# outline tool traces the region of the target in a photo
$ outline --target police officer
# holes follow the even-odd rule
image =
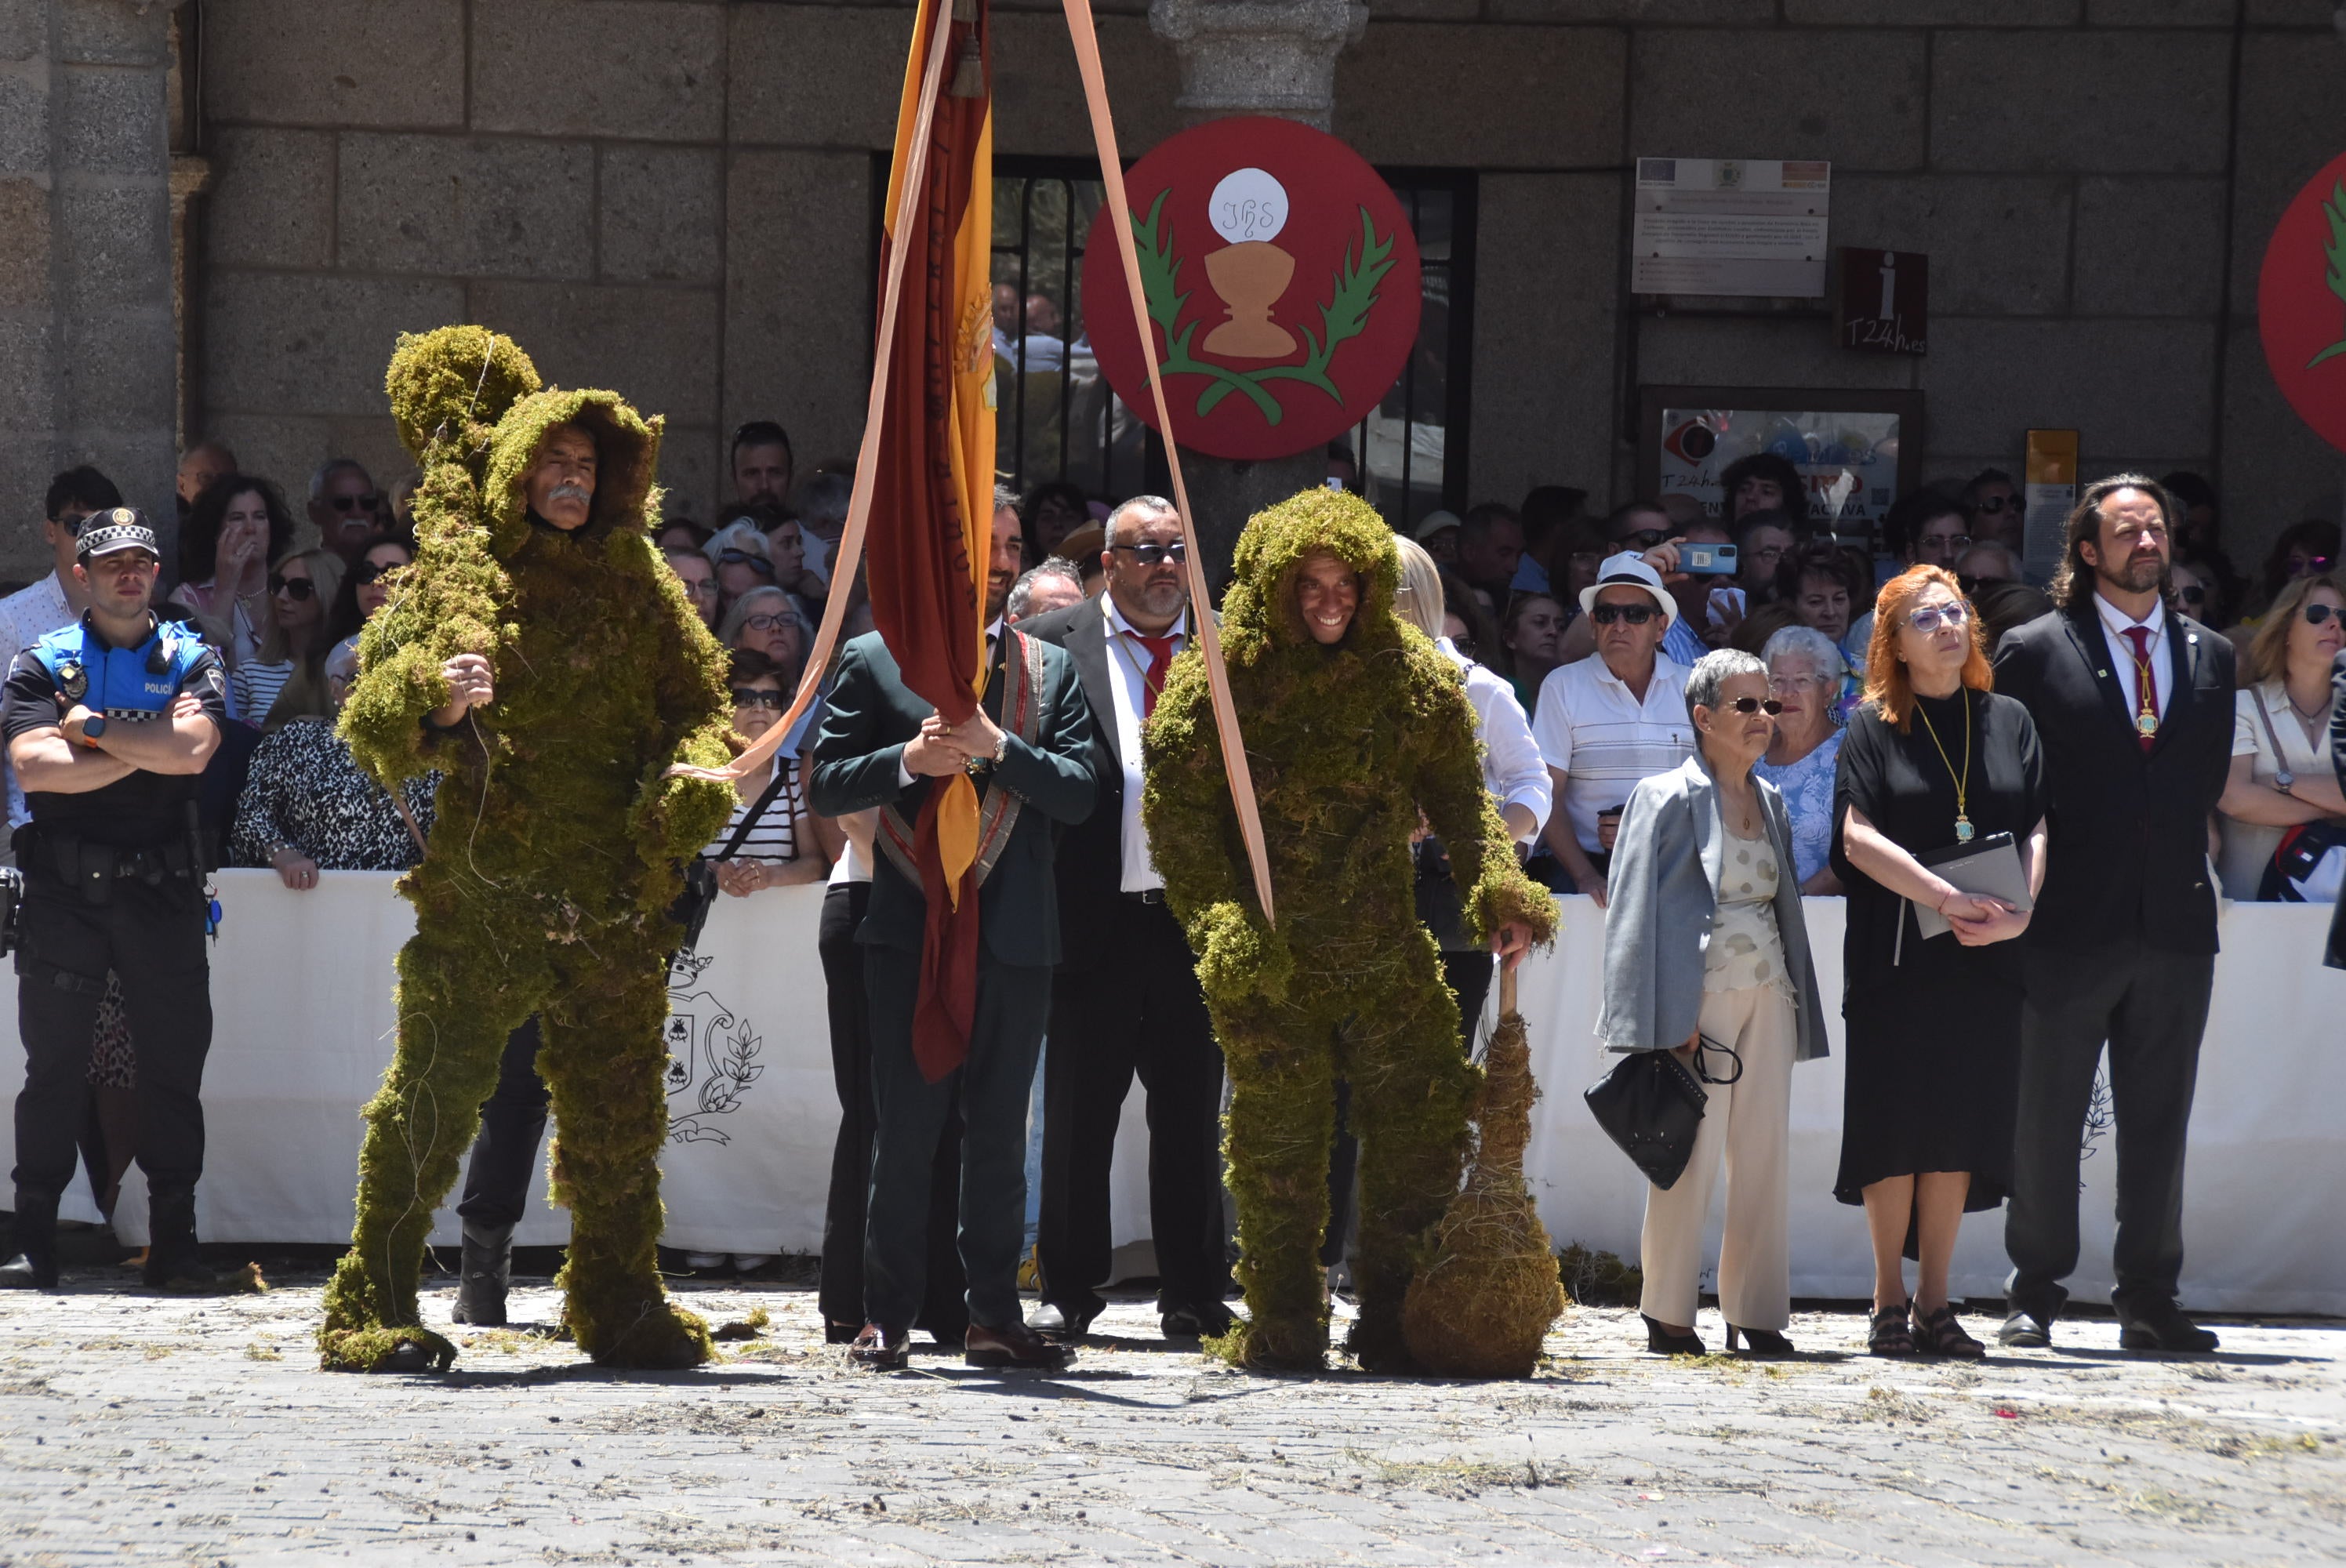
[[[25,1085],[15,1103],[15,1242],[0,1286],[55,1288],[56,1205],[74,1171],[93,1024],[109,969],[118,973],[136,1051],[138,1161],[148,1176],[150,1241],[145,1282],[162,1288],[203,1289],[215,1282],[198,1257],[193,1206],[205,1144],[199,1087],[212,1030],[206,942],[209,901],[196,809],[198,776],[219,744],[226,718],[225,679],[215,654],[149,610],[160,567],[157,535],[138,511],[118,506],[90,515],[80,532],[74,576],[90,596],[87,614],[16,656],[0,696],[0,733],[32,812],[15,844],[25,881],[17,963],[19,1030],[27,1056]]]

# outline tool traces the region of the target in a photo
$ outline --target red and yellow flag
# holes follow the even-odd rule
[[[922,0],[904,83],[891,174],[882,288],[894,280],[896,330],[874,374],[884,382],[868,524],[870,594],[875,626],[897,661],[907,687],[952,724],[970,718],[986,688],[982,610],[989,555],[995,453],[991,300],[991,103],[985,0]],[[927,900],[927,925],[913,1039],[916,1060],[933,1082],[965,1058],[974,1002],[980,911],[970,872],[976,853],[978,797],[970,779],[957,774],[931,788],[916,825],[917,854]]]

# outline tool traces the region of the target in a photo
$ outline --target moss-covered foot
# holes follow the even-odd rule
[[[1324,1319],[1292,1320],[1258,1315],[1237,1322],[1226,1335],[1200,1341],[1205,1351],[1241,1369],[1266,1371],[1322,1371],[1328,1333]]]
[[[607,1312],[601,1324],[589,1327],[573,1314],[570,1320],[579,1343],[597,1365],[608,1368],[649,1370],[683,1370],[707,1363],[715,1355],[706,1320],[659,1298],[646,1302],[636,1312]]]
[[[339,1329],[328,1325],[317,1332],[322,1369],[367,1372],[447,1371],[457,1353],[452,1341],[420,1326]]]

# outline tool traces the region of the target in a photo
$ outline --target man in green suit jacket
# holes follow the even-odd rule
[[[971,1365],[1060,1368],[1072,1357],[1025,1328],[1015,1283],[1024,1231],[1025,1116],[1060,947],[1053,859],[1058,826],[1082,821],[1094,807],[1090,718],[1072,665],[1063,650],[1005,630],[999,596],[989,595],[988,687],[980,714],[955,728],[933,721],[933,709],[904,686],[896,661],[877,633],[856,638],[844,648],[814,753],[810,805],[824,816],[881,807],[869,911],[861,929],[872,1027],[876,1131],[865,1241],[864,1328],[851,1354],[860,1366],[891,1370],[906,1365],[910,1327],[923,1302],[931,1164],[957,1087],[964,1126],[960,1247],[969,1284],[965,1359]],[[974,1015],[965,1061],[933,1083],[914,1058],[913,1024],[928,910],[911,845],[927,791],[967,765],[980,790],[980,938]]]

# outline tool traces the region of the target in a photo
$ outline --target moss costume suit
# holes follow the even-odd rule
[[[508,1033],[536,1013],[545,1034],[539,1060],[560,1129],[555,1189],[573,1216],[564,1286],[566,1320],[581,1349],[604,1364],[677,1367],[707,1359],[706,1328],[667,1302],[657,1271],[667,966],[680,932],[666,913],[680,889],[680,864],[723,827],[734,796],[729,785],[667,776],[672,763],[721,766],[730,756],[722,656],[649,543],[659,431],[610,392],[540,390],[534,368],[512,341],[467,326],[403,340],[388,377],[393,411],[425,476],[413,504],[420,553],[361,637],[362,675],[341,723],[356,758],[385,784],[436,768],[445,774],[425,859],[400,885],[417,911],[417,932],[398,955],[396,1053],[366,1116],[354,1242],[328,1287],[320,1344],[327,1366],[372,1369],[409,1344],[448,1364],[454,1347],[419,1325],[416,1286],[424,1240],[475,1132]],[[566,534],[530,515],[524,485],[547,432],[566,423],[594,436],[600,466],[588,523]],[[494,666],[495,700],[442,735],[425,718],[449,697],[442,667],[457,653],[484,654]]]
[[[1225,1144],[1243,1255],[1238,1271],[1250,1315],[1230,1348],[1243,1365],[1318,1367],[1329,1325],[1316,1254],[1328,1219],[1327,1177],[1336,1076],[1349,1080],[1364,1172],[1358,1278],[1361,1310],[1350,1346],[1368,1367],[1406,1367],[1400,1317],[1416,1247],[1458,1187],[1477,1072],[1461,1051],[1458,1007],[1442,978],[1436,944],[1415,917],[1411,840],[1421,812],[1448,847],[1475,941],[1513,921],[1547,941],[1556,922],[1555,901],[1519,871],[1509,835],[1481,782],[1474,716],[1454,666],[1392,610],[1400,568],[1390,528],[1358,497],[1314,489],[1255,515],[1238,544],[1222,636],[1269,849],[1278,924],[1267,927],[1253,897],[1198,655],[1178,657],[1144,738],[1144,816],[1154,859],[1192,946],[1233,1086]],[[1326,647],[1311,638],[1294,607],[1298,568],[1324,552],[1359,574],[1359,607],[1342,640]]]

